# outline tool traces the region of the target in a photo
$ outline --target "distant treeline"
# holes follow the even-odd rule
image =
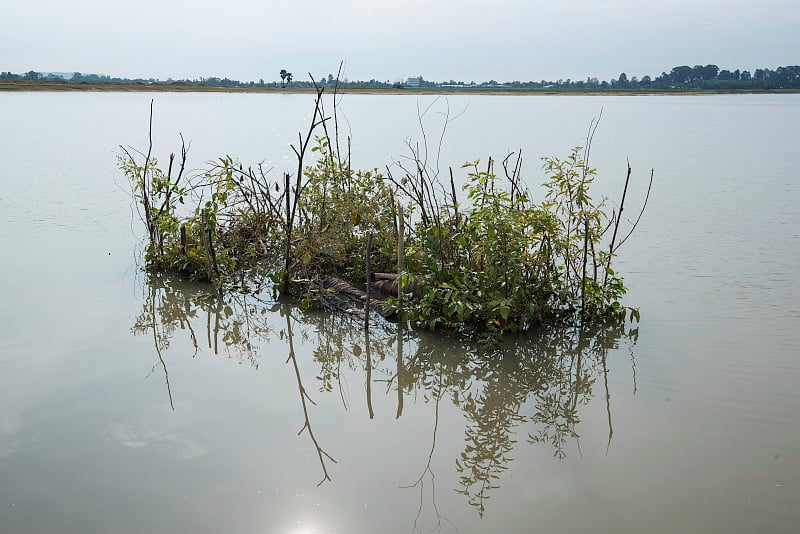
[[[800,66],[782,66],[773,70],[766,68],[753,71],[743,70],[721,70],[717,65],[678,66],[655,77],[647,75],[639,78],[622,73],[615,79],[603,80],[590,76],[585,80],[560,79],[556,80],[498,82],[494,80],[479,82],[468,82],[451,80],[444,82],[427,81],[420,77],[402,81],[381,81],[373,79],[366,81],[336,80],[332,74],[321,78],[315,83],[321,86],[332,86],[336,84],[343,88],[396,88],[451,89],[566,90],[618,91],[633,90],[755,90],[800,89]],[[44,81],[54,83],[77,83],[94,84],[111,83],[124,84],[129,83],[165,85],[176,84],[215,87],[250,88],[283,88],[287,83],[279,81],[266,82],[262,79],[248,82],[216,77],[174,80],[117,78],[105,75],[74,73],[69,77],[63,74],[29,72],[22,74],[0,72],[0,81]],[[292,80],[287,84],[292,87],[303,88],[313,87],[314,83],[309,80]]]

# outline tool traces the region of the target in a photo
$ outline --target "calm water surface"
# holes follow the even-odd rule
[[[601,192],[612,195],[621,189],[627,157],[634,169],[633,199],[642,199],[650,167],[656,170],[653,197],[639,229],[622,250],[619,265],[629,287],[626,303],[641,308],[642,322],[622,329],[587,332],[545,331],[510,341],[491,353],[481,353],[463,342],[378,327],[366,333],[345,319],[278,306],[268,296],[215,299],[204,286],[144,274],[139,267],[141,231],[115,159],[118,144],[146,148],[148,102],[155,97],[154,143],[162,162],[177,145],[179,131],[189,141],[192,166],[225,154],[282,171],[292,167],[290,144],[311,116],[312,99],[304,95],[0,94],[0,392],[0,533],[200,532],[331,533],[391,532],[796,532],[800,527],[800,206],[799,95],[628,97],[344,96],[341,135],[352,136],[353,158],[361,167],[383,167],[408,155],[406,143],[422,143],[419,114],[428,140],[430,165],[449,166],[522,148],[528,183],[541,182],[538,158],[582,144],[590,121],[603,111],[592,154]],[[448,113],[450,118],[440,153],[437,142]]]

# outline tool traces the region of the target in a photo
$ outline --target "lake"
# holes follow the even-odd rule
[[[341,137],[351,137],[353,161],[364,168],[392,166],[427,141],[428,165],[446,168],[522,149],[526,182],[534,186],[543,180],[539,157],[566,154],[584,141],[591,122],[602,114],[591,154],[599,191],[618,203],[628,158],[634,171],[628,206],[643,200],[651,168],[656,169],[652,195],[639,227],[620,252],[617,267],[629,289],[624,302],[641,310],[641,323],[593,332],[547,329],[509,340],[487,353],[465,341],[378,325],[367,333],[350,319],[278,305],[268,295],[215,298],[206,286],[141,271],[143,230],[116,159],[120,144],[147,150],[149,99],[154,98],[153,151],[163,163],[179,146],[181,133],[190,144],[190,168],[229,153],[249,166],[261,162],[278,177],[294,163],[290,146],[312,118],[313,98],[308,95],[208,94],[0,93],[0,292],[0,533],[276,532],[290,534],[388,532],[796,532],[800,521],[800,205],[800,95],[608,96],[464,96],[344,95],[339,103]]]

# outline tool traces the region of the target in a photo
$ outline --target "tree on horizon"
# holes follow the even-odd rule
[[[282,88],[286,88],[287,85],[291,82],[293,77],[292,73],[287,71],[285,68],[280,71],[280,75],[282,83]]]

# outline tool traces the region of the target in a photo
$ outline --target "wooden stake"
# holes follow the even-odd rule
[[[365,311],[364,313],[365,329],[369,329],[370,311],[370,293],[371,271],[371,265],[370,261],[373,237],[371,232],[369,232],[367,240],[367,245],[365,263],[366,261],[366,288]]]
[[[397,257],[397,265],[398,275],[403,271],[404,267],[404,216],[402,204],[398,203],[397,209],[398,219],[398,234]],[[402,297],[402,287],[398,280],[398,292],[397,296],[399,301]]]

